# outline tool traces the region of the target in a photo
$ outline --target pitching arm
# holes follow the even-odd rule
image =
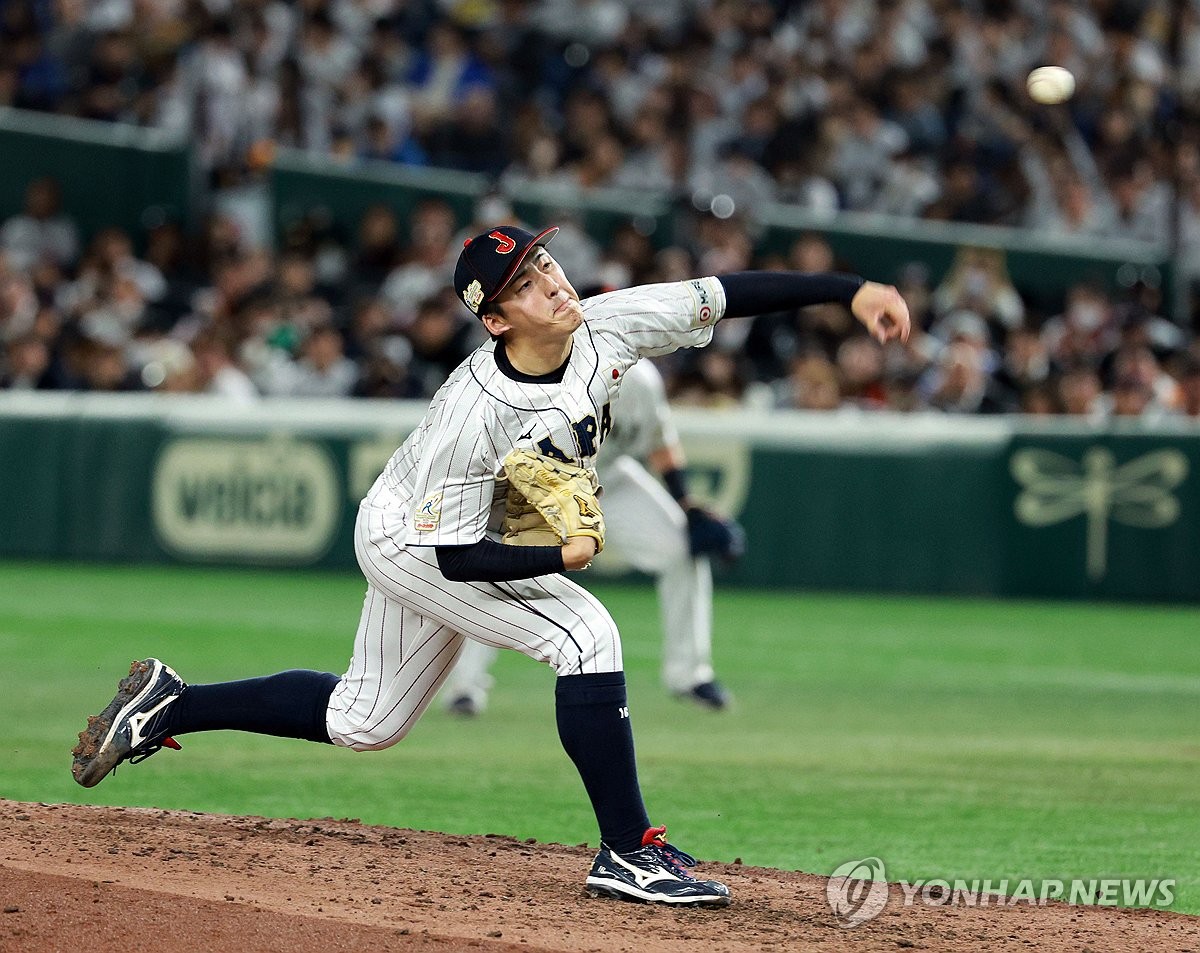
[[[910,318],[907,306],[895,287],[865,280],[857,276],[829,273],[773,272],[736,272],[718,277],[725,291],[726,303],[725,317],[742,317],[826,303],[840,303],[849,307],[852,313],[881,344],[893,339],[907,341],[910,329]]]

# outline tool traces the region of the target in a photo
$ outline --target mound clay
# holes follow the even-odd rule
[[[729,883],[735,900],[726,910],[676,910],[587,898],[580,887],[593,853],[586,848],[529,843],[498,835],[468,837],[367,826],[351,820],[277,820],[142,809],[0,802],[0,952],[217,953],[375,951],[701,951],[800,950],[854,951],[939,950],[1200,951],[1200,918],[1153,911],[1070,906],[904,907],[897,886],[879,918],[850,930],[840,929],[825,900],[826,877],[737,865],[703,864],[704,873]]]

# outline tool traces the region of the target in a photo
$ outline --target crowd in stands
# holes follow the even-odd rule
[[[1163,0],[532,0],[7,0],[0,15],[0,103],[175,130],[196,142],[216,184],[238,181],[262,168],[278,145],[296,147],[348,161],[358,157],[481,172],[510,185],[535,180],[586,188],[604,185],[670,190],[704,207],[750,215],[764,201],[779,201],[820,212],[855,210],[945,220],[1032,226],[1043,233],[1182,241],[1200,250],[1200,5]],[[1027,70],[1041,62],[1065,65],[1078,77],[1078,92],[1065,107],[1038,106],[1023,89]]]
[[[0,388],[104,392],[148,390],[217,394],[246,403],[267,396],[428,398],[485,334],[448,285],[462,241],[492,223],[517,218],[498,196],[480,203],[477,222],[461,225],[448,204],[428,199],[403,218],[383,203],[366,212],[352,241],[334,241],[312,226],[294,229],[278,255],[247,243],[235,219],[214,215],[197,241],[168,221],[153,228],[140,255],[129,235],[114,227],[98,232],[83,248],[73,219],[58,209],[55,183],[38,179],[30,187],[25,211],[0,224]],[[1068,414],[1098,422],[1114,417],[1200,417],[1200,343],[1161,313],[1161,290],[1149,280],[1118,294],[1095,282],[1071,286],[1059,313],[1037,311],[1012,284],[1001,250],[964,246],[946,275],[935,277],[917,260],[893,276],[871,275],[896,282],[914,313],[914,333],[908,344],[877,345],[840,305],[719,323],[713,345],[662,360],[672,400],[693,405],[850,412],[885,409],[904,412]],[[872,272],[869,263],[839,261],[821,234],[802,234],[783,252],[760,253],[740,220],[698,215],[687,242],[658,249],[630,222],[602,247],[568,218],[551,249],[584,296],[599,289],[759,268]]]
[[[194,143],[215,192],[259,179],[277,147],[296,147],[346,164],[365,159],[482,172],[509,196],[531,181],[581,190],[607,186],[668,192],[695,217],[688,235],[661,249],[631,224],[602,246],[567,219],[553,249],[581,291],[760,267],[854,270],[900,285],[920,327],[907,347],[874,345],[838,307],[721,324],[714,346],[664,361],[673,398],[681,402],[799,408],[1064,413],[1090,417],[1200,415],[1200,354],[1187,321],[1170,322],[1156,280],[1138,281],[1118,293],[1100,283],[1080,282],[1052,307],[1027,299],[1009,280],[1003,253],[964,247],[949,274],[935,276],[918,260],[895,275],[873,275],[871,262],[838,261],[820,234],[804,235],[784,252],[763,253],[752,221],[762,203],[779,202],[830,215],[843,211],[1029,227],[1044,235],[1146,240],[1174,247],[1185,273],[1200,274],[1200,5],[1154,0],[529,0],[9,0],[0,7],[0,104],[176,131]],[[402,218],[385,203],[368,211],[349,238],[300,222],[277,252],[250,241],[236,219],[214,212],[198,237],[167,221],[136,237],[113,228],[83,239],[51,180],[31,184],[25,210],[0,224],[0,388],[215,392],[249,401],[268,394],[427,397],[483,335],[447,286],[465,229],[447,206],[431,200]],[[1029,67],[1048,62],[1070,67],[1080,86],[1068,105],[1033,104],[1022,85]],[[516,217],[495,197],[479,209],[479,225]]]

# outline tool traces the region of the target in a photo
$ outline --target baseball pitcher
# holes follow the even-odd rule
[[[299,738],[362,751],[386,748],[406,737],[450,672],[467,639],[521,652],[556,669],[556,723],[562,745],[578,771],[598,821],[601,844],[584,884],[592,895],[668,904],[723,906],[731,901],[726,885],[693,877],[694,859],[668,842],[665,827],[651,827],[639,787],[619,634],[603,604],[566,577],[585,568],[605,543],[605,523],[596,493],[595,456],[613,427],[612,404],[625,376],[641,357],[709,343],[717,320],[824,302],[844,302],[880,341],[909,334],[908,310],[896,289],[846,276],[785,273],[743,273],[631,288],[581,300],[547,248],[557,228],[535,234],[503,224],[466,242],[454,274],[456,293],[492,336],[446,380],[417,429],[398,449],[360,505],[355,531],[356,556],[368,583],[349,666],[343,675],[298,669],[235,682],[188,684],[157,657],[135,661],[106,709],[89,720],[74,750],[73,777],[84,786],[96,785],[122,761],[140,761],[192,731],[231,729]]]

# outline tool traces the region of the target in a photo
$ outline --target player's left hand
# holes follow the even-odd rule
[[[746,547],[746,537],[743,529],[736,521],[721,517],[699,506],[693,506],[686,509],[689,543],[692,556],[713,555],[720,557],[727,562],[732,562],[744,555]]]
[[[909,339],[911,320],[907,304],[894,286],[868,281],[857,291],[851,303],[852,313],[867,329],[874,338],[882,344],[895,339],[905,342]]]

